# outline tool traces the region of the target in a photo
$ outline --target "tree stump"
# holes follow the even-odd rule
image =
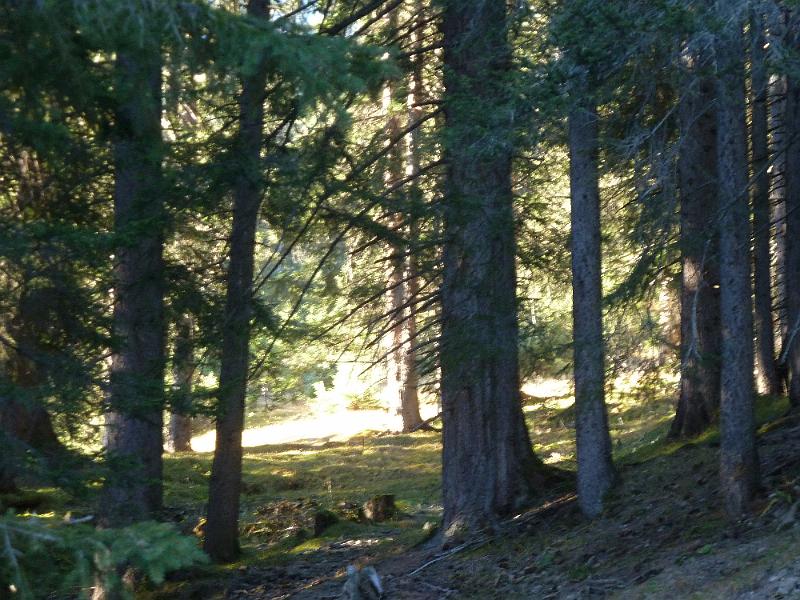
[[[364,517],[368,520],[375,522],[382,522],[391,519],[397,515],[397,509],[395,503],[395,495],[379,495],[372,498],[365,503],[363,507]]]
[[[318,537],[327,529],[338,522],[339,518],[332,512],[327,510],[321,510],[314,515],[314,537]]]

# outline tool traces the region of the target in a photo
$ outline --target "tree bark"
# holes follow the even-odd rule
[[[115,526],[152,518],[162,506],[162,468],[165,342],[163,299],[163,207],[161,165],[161,63],[157,48],[141,48],[131,53],[119,52],[116,63],[118,88],[117,92],[122,99],[117,113],[116,136],[114,142],[115,188],[114,194],[115,232],[119,240],[116,254],[113,326],[114,344],[110,376],[109,411],[113,416],[110,420],[106,451],[110,469],[101,498],[101,512],[106,523]]]
[[[190,414],[192,406],[192,379],[194,374],[193,347],[193,321],[190,315],[183,315],[179,320],[176,327],[176,335],[173,356],[173,372],[174,386],[169,429],[170,447],[173,452],[191,452],[192,422]]]
[[[17,480],[24,468],[24,454],[31,450],[48,460],[57,458],[66,454],[66,448],[62,445],[55,432],[49,413],[38,401],[31,399],[17,399],[8,396],[0,398],[0,493],[7,493],[17,490]]]
[[[511,143],[512,116],[505,79],[510,67],[511,56],[506,34],[506,3],[450,0],[444,3],[443,19],[445,86],[445,136],[444,155],[447,165],[444,204],[443,282],[441,292],[441,327],[440,356],[443,415],[443,530],[445,541],[454,541],[465,534],[491,526],[499,518],[525,505],[540,491],[545,479],[544,468],[533,453],[521,406],[519,373],[515,259],[515,233],[511,179],[512,148]]]
[[[419,229],[415,213],[424,202],[422,189],[417,178],[421,170],[421,161],[422,151],[420,137],[422,132],[417,128],[408,135],[408,160],[407,169],[414,178],[410,185],[411,215],[409,224],[410,250],[407,260],[407,301],[409,308],[409,314],[407,320],[407,337],[408,341],[405,353],[405,379],[403,383],[404,431],[416,431],[424,424],[420,414],[419,395],[419,381],[416,346],[419,342],[417,338],[417,319],[416,310],[419,291],[419,271],[418,258],[415,246],[419,236]],[[417,54],[413,57],[409,91],[407,98],[408,119],[409,123],[417,122],[422,116],[422,111],[419,106],[423,99],[424,82],[423,73],[424,64],[423,41],[425,22],[425,15],[421,0],[414,0],[413,9],[416,13],[416,29],[413,34],[413,47]]]
[[[789,400],[793,411],[800,409],[800,334],[800,267],[800,120],[800,79],[790,76],[787,79],[786,112],[785,122],[787,153],[786,151],[785,194],[785,252],[784,273],[786,289],[786,335],[782,352],[789,371]]]
[[[596,108],[578,104],[569,115],[570,175],[571,191],[571,225],[573,296],[573,327],[577,462],[578,466],[577,484],[579,505],[586,516],[593,518],[602,512],[605,496],[613,485],[616,476],[611,456],[611,443],[604,394],[605,371],[602,320],[602,284],[600,202],[598,175],[598,118]]]
[[[56,434],[50,415],[42,401],[42,396],[53,383],[53,370],[59,369],[53,355],[60,344],[59,335],[64,333],[64,310],[70,310],[64,304],[62,291],[55,283],[63,278],[63,273],[48,260],[52,251],[43,251],[46,257],[41,268],[22,267],[20,275],[19,296],[16,313],[7,321],[6,330],[13,343],[6,346],[8,360],[5,369],[8,380],[8,388],[0,398],[0,492],[14,491],[18,485],[16,479],[25,468],[24,454],[32,451],[55,467],[54,460],[65,455],[67,451]],[[43,186],[44,177],[40,163],[31,152],[21,150],[18,158],[20,186],[17,195],[18,210],[34,218],[42,218],[49,211]]]
[[[774,228],[774,261],[773,272],[775,285],[774,296],[774,307],[777,317],[777,333],[781,343],[781,356],[785,343],[788,328],[785,275],[786,239],[785,173],[786,169],[786,131],[785,127],[787,80],[785,74],[773,73],[769,80],[769,96],[768,109],[770,140],[770,202],[772,209],[772,221]],[[771,0],[767,5],[770,9],[768,15],[767,40],[770,48],[782,48],[786,31],[787,20],[786,9],[776,0]],[[788,371],[784,362],[779,361],[777,366],[780,378],[785,385],[788,381]]]
[[[407,414],[405,390],[406,370],[407,364],[405,355],[407,347],[406,326],[408,291],[408,282],[406,277],[407,253],[405,244],[397,241],[389,245],[389,261],[390,265],[388,281],[389,292],[388,297],[389,313],[392,324],[387,341],[389,348],[387,356],[387,387],[392,401],[394,413],[402,418],[402,431],[409,431],[408,417],[414,416]],[[384,182],[386,189],[391,189],[403,179],[405,162],[404,157],[404,140],[396,139],[402,129],[396,104],[403,95],[403,86],[395,86],[390,82],[384,89],[384,112],[387,119],[386,128],[387,139],[396,140],[387,155],[387,165],[384,175]],[[402,203],[402,190],[394,192],[396,199],[393,213],[389,222],[389,227],[396,235],[401,236],[405,233],[406,226]],[[396,10],[389,15],[390,31],[396,29]]]
[[[769,163],[768,114],[767,98],[768,90],[768,80],[765,51],[764,16],[757,7],[752,10],[750,22],[751,106],[751,147],[753,182],[752,188],[754,291],[756,350],[760,392],[772,395],[780,395],[781,387],[775,357],[774,327],[772,305],[771,257],[770,249],[771,233]]]
[[[252,313],[255,237],[262,197],[261,153],[264,119],[263,97],[266,87],[267,70],[263,60],[254,73],[244,78],[239,103],[240,116],[237,149],[237,156],[241,170],[236,175],[228,273],[216,430],[216,443],[211,475],[204,549],[216,562],[232,562],[239,553],[238,526],[242,463],[242,435],[249,360],[250,328]],[[253,17],[269,19],[269,0],[249,0],[246,12]]]
[[[688,81],[679,108],[680,131],[681,135],[678,162],[680,205],[681,293],[681,368],[680,393],[676,414],[670,429],[670,437],[693,437],[706,430],[716,418],[720,399],[720,326],[718,239],[715,220],[719,205],[717,199],[716,112],[713,108],[715,95],[713,78],[697,77],[697,72],[706,66],[704,57],[692,51],[688,59],[691,64],[685,75]]]
[[[54,298],[59,291],[41,284],[31,286],[23,284],[16,314],[9,324],[8,331],[14,343],[8,363],[8,375],[13,389],[9,396],[0,398],[0,428],[9,438],[12,443],[17,442],[27,449],[31,449],[51,458],[66,451],[56,435],[49,413],[38,397],[42,393],[36,389],[46,384],[47,374],[43,368],[48,351],[45,347],[48,338],[53,332],[48,330],[54,318]]]
[[[773,74],[770,81],[769,119],[770,141],[770,194],[771,218],[774,228],[774,258],[773,271],[775,286],[773,294],[777,321],[776,332],[780,340],[780,351],[777,366],[779,378],[784,389],[788,389],[788,366],[785,361],[784,353],[788,331],[786,269],[786,131],[785,125],[787,80],[785,75]]]
[[[396,403],[395,411],[401,420],[403,433],[413,431],[422,421],[419,411],[417,366],[415,353],[412,348],[416,325],[412,300],[416,295],[418,284],[412,272],[412,256],[408,244],[400,242],[390,245],[389,310],[393,324],[389,337],[390,351],[387,356],[388,388]],[[397,140],[388,154],[384,182],[389,190],[404,178],[407,165],[407,156],[413,152],[411,134],[406,135],[401,141],[397,139],[402,129],[401,119],[404,114],[411,116],[404,110],[410,96],[408,81],[404,78],[387,84],[384,90],[384,110],[387,121],[386,129],[387,139]],[[409,196],[407,187],[395,191],[397,198],[396,207],[389,226],[399,235],[411,235],[413,224],[409,224],[407,207]],[[397,35],[399,6],[388,13],[388,29],[391,36]]]
[[[720,462],[721,489],[725,508],[730,518],[739,518],[748,512],[758,484],[759,472],[755,433],[753,374],[752,316],[749,249],[749,210],[747,192],[747,140],[746,136],[743,25],[745,18],[741,7],[719,0],[716,4],[718,15],[726,26],[717,36],[715,43],[717,66],[717,151],[720,199],[720,256],[722,343],[721,399],[720,428],[721,433]]]

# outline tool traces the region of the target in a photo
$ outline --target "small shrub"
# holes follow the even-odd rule
[[[347,397],[348,402],[347,407],[350,410],[378,410],[383,408],[380,399],[369,389],[360,394],[348,394]]]
[[[124,528],[99,530],[86,523],[65,522],[54,524],[36,517],[17,517],[10,513],[0,518],[0,546],[2,553],[0,564],[0,581],[7,582],[0,596],[10,591],[21,600],[37,598],[58,592],[87,597],[89,588],[99,582],[107,590],[123,590],[119,572],[129,567],[156,585],[162,583],[168,572],[204,562],[207,558],[198,547],[195,539],[180,535],[171,524],[151,522],[138,523]]]

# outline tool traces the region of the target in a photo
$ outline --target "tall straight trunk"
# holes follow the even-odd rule
[[[114,196],[114,228],[119,240],[116,255],[113,323],[114,345],[111,367],[108,406],[110,414],[106,451],[110,467],[101,498],[101,512],[106,523],[117,525],[152,518],[162,505],[162,468],[165,348],[163,260],[163,198],[161,167],[161,63],[158,49],[141,48],[129,53],[119,52],[116,63],[118,90],[122,100],[118,110],[114,148],[115,185]]]
[[[418,394],[419,382],[417,359],[415,347],[417,334],[417,329],[414,300],[419,294],[419,283],[416,259],[413,254],[407,258],[407,292],[406,301],[409,306],[405,329],[406,341],[404,348],[404,376],[401,389],[401,406],[403,426],[403,432],[409,432],[415,430],[423,423],[420,411],[419,392]],[[416,229],[412,224],[410,231],[413,239]]]
[[[772,209],[772,222],[775,229],[773,247],[774,254],[773,269],[775,288],[773,293],[774,305],[777,316],[777,333],[783,345],[786,331],[786,315],[784,265],[785,251],[785,183],[786,141],[785,131],[786,93],[786,74],[774,73],[769,76],[768,105],[770,155],[770,201]],[[778,0],[769,0],[768,5],[769,9],[767,21],[767,43],[771,49],[783,47],[786,30],[786,10],[779,5]],[[778,364],[779,373],[785,380],[784,365]]]
[[[600,200],[598,177],[598,119],[596,107],[579,105],[572,110],[569,119],[573,312],[574,373],[576,406],[577,484],[579,505],[586,516],[594,517],[602,513],[605,496],[614,483],[615,471],[611,456],[611,442],[604,393],[605,371],[602,320],[602,286]]]
[[[423,200],[422,190],[416,178],[421,170],[420,158],[422,151],[420,147],[420,131],[418,127],[408,134],[407,147],[406,172],[414,178],[410,184],[411,214],[408,225],[410,244],[406,264],[407,273],[406,300],[408,311],[406,323],[405,376],[401,389],[404,431],[416,430],[422,423],[419,400],[419,380],[416,349],[417,339],[417,303],[419,291],[419,270],[415,244],[419,235],[419,230],[415,213],[421,207]],[[408,92],[406,99],[408,122],[413,123],[422,118],[422,111],[418,105],[422,101],[424,54],[422,50],[423,45],[424,11],[420,0],[415,0],[412,9],[417,15],[413,35],[413,47],[417,52],[413,59]]]
[[[406,375],[405,370],[406,331],[405,320],[407,315],[406,304],[407,297],[406,258],[407,252],[404,244],[398,241],[389,244],[388,311],[392,326],[386,341],[389,348],[387,356],[387,385],[394,413],[402,419],[402,429],[407,432],[403,402],[403,386]],[[403,86],[393,82],[384,87],[383,109],[386,120],[386,132],[387,140],[394,140],[393,146],[389,149],[384,176],[385,189],[393,189],[404,177],[404,140],[398,140],[397,136],[401,130],[400,117],[397,110],[397,99],[403,92]],[[394,190],[395,204],[388,226],[399,237],[405,233],[405,221],[402,203],[402,190]],[[389,19],[390,32],[396,29],[397,10],[391,12]]]
[[[388,387],[393,396],[396,412],[400,416],[403,432],[412,431],[422,423],[417,390],[416,357],[410,349],[415,335],[414,306],[411,300],[416,294],[417,281],[412,281],[409,246],[399,241],[390,246],[389,303],[393,326],[389,337],[390,351],[388,355]],[[387,120],[386,133],[388,139],[396,140],[387,157],[388,161],[384,179],[387,188],[397,185],[406,175],[408,155],[412,152],[410,134],[401,140],[397,139],[403,127],[401,122],[402,116],[409,115],[405,109],[409,95],[409,82],[405,79],[400,79],[387,85],[384,91],[384,110]],[[399,236],[410,235],[411,231],[406,214],[407,187],[395,191],[398,206],[391,219],[390,226]],[[392,36],[397,34],[400,7],[390,10],[388,17],[388,28]]]
[[[512,148],[511,139],[512,116],[506,78],[512,62],[506,34],[507,19],[505,3],[479,0],[445,1],[443,17],[445,88],[445,137],[444,156],[447,166],[444,214],[443,282],[441,292],[441,388],[443,411],[443,529],[445,540],[455,540],[464,533],[491,526],[500,516],[509,514],[533,499],[544,482],[544,469],[533,453],[521,406],[519,373],[515,257],[515,232],[511,178]]]
[[[786,184],[785,178],[786,166],[786,130],[785,126],[787,79],[785,74],[775,73],[769,77],[768,102],[768,113],[770,166],[769,171],[771,218],[774,229],[774,237],[772,249],[774,254],[772,269],[774,285],[773,294],[777,337],[780,341],[779,359],[777,363],[778,376],[783,389],[788,388],[788,366],[785,361],[784,353],[788,329],[787,306],[787,294],[785,273],[786,247],[786,206],[785,202]],[[767,23],[767,42],[770,48],[782,48],[786,32],[787,18],[786,10],[774,0],[770,0],[767,5],[769,9]]]
[[[706,430],[716,418],[720,399],[720,360],[721,344],[719,290],[718,238],[715,225],[718,208],[716,137],[716,112],[713,108],[715,95],[713,78],[698,76],[698,70],[707,67],[702,55],[692,52],[689,59],[692,66],[686,73],[688,84],[683,92],[679,112],[681,138],[678,162],[680,205],[681,295],[681,365],[680,394],[675,417],[670,428],[670,437],[692,437]]]
[[[194,372],[193,349],[193,321],[190,315],[183,315],[177,322],[172,364],[174,384],[169,429],[170,447],[173,452],[191,452],[192,422],[191,418],[192,398],[192,380]]]
[[[793,411],[800,409],[800,334],[800,267],[800,120],[800,78],[789,76],[787,80],[786,111],[785,127],[787,144],[785,182],[786,186],[785,201],[785,272],[787,329],[782,356],[787,364],[790,379],[789,390],[789,400]]]
[[[236,174],[226,298],[216,428],[216,442],[211,474],[204,550],[217,562],[232,562],[239,553],[238,526],[242,463],[242,436],[249,357],[250,325],[252,313],[255,237],[262,197],[261,154],[264,119],[263,97],[266,89],[266,65],[262,62],[253,74],[244,78],[239,103],[240,110],[237,155],[240,171]],[[269,19],[269,0],[248,0],[247,13],[256,18]]]
[[[754,307],[756,342],[756,354],[759,378],[759,390],[766,394],[777,395],[781,390],[775,355],[774,327],[772,305],[771,255],[770,250],[771,232],[769,162],[768,115],[768,76],[766,67],[764,17],[757,6],[752,10],[750,21],[751,107],[751,148],[753,179],[752,196],[753,225]]]
[[[743,24],[745,19],[740,6],[718,0],[716,5],[719,16],[727,27],[716,37],[717,80],[717,148],[720,201],[720,258],[722,339],[720,476],[724,505],[729,515],[735,519],[747,513],[758,484],[759,472],[755,433],[753,371],[752,317],[749,248],[749,204],[746,191],[748,176],[745,101]]]
[[[785,75],[775,74],[770,77],[769,120],[770,142],[770,193],[771,219],[774,229],[773,250],[774,254],[773,265],[774,286],[773,295],[776,314],[776,333],[780,340],[780,359],[777,366],[780,380],[785,385],[788,380],[788,371],[783,355],[788,331],[786,273],[785,265],[786,257],[786,140],[786,129],[785,125],[787,80]]]

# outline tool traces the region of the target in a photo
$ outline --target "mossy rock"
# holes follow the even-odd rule
[[[314,516],[314,537],[318,537],[324,533],[331,526],[339,522],[338,516],[329,510],[319,510]]]
[[[363,507],[364,516],[368,521],[377,522],[383,522],[395,518],[398,514],[398,510],[395,503],[395,495],[384,494],[375,496],[366,502]]]

